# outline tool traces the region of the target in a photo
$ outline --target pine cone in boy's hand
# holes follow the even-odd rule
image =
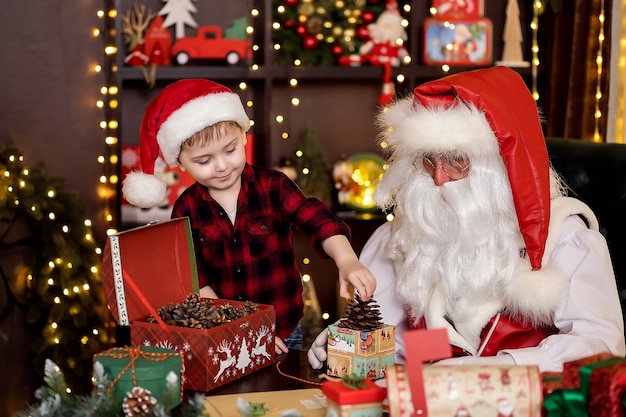
[[[383,327],[382,317],[379,308],[380,306],[372,299],[363,302],[357,294],[354,300],[351,301],[346,308],[343,316],[338,323],[338,327],[346,328],[354,330],[367,331],[375,330]]]

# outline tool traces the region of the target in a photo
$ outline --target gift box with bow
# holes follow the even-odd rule
[[[113,348],[95,355],[92,361],[100,363],[111,382],[107,390],[113,393],[116,402],[119,407],[127,394],[135,387],[140,387],[149,391],[153,397],[170,409],[180,404],[182,397],[183,358],[179,352],[164,348],[143,346],[136,347]],[[168,383],[175,388],[168,387]],[[171,372],[175,378],[170,377]]]
[[[618,417],[624,415],[624,395],[626,391],[626,358],[603,354],[592,356],[564,364],[563,381],[563,388],[554,390],[544,398],[544,406],[546,417],[563,417],[567,416],[580,417],[590,416],[599,417]]]

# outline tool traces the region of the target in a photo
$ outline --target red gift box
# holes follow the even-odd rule
[[[322,392],[327,398],[327,416],[346,417],[363,416],[382,417],[383,413],[382,401],[386,398],[386,390],[378,385],[373,381],[369,379],[362,379],[364,386],[358,387],[350,386],[342,381],[327,381],[322,384]]]
[[[327,381],[322,384],[322,391],[327,398],[340,405],[356,404],[361,403],[367,403],[382,402],[386,395],[386,390],[378,385],[373,381],[369,379],[362,379],[366,387],[360,388],[355,388],[347,385],[341,381]]]
[[[147,322],[149,315],[156,316],[156,309],[171,303],[179,303],[198,290],[196,264],[188,218],[162,222],[133,229],[110,236],[105,245],[103,261],[103,282],[111,313],[120,325],[130,325],[131,345],[164,347],[180,352],[183,356],[185,371],[184,388],[199,391],[208,391],[274,363],[275,313],[273,306],[258,304],[259,311],[210,329],[197,329]],[[240,308],[244,302],[214,299],[215,306],[227,304]]]
[[[566,362],[563,365],[562,384],[562,388],[567,389],[580,389],[580,369],[585,366],[614,357],[609,353],[601,353],[598,354],[572,361]]]
[[[626,391],[626,359],[603,353],[564,363],[563,382],[563,388],[555,389],[545,397],[544,407],[548,415],[587,415],[595,417],[620,417],[624,415],[624,407],[623,402]]]
[[[621,361],[607,366],[596,367],[592,372],[590,382],[590,394],[588,404],[588,411],[590,416],[599,417],[620,417],[624,415],[624,407],[622,402],[626,393],[626,360]]]

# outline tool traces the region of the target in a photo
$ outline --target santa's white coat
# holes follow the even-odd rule
[[[554,314],[554,325],[559,329],[559,333],[547,337],[537,347],[505,350],[498,353],[498,357],[492,359],[495,364],[506,357],[509,364],[511,357],[516,365],[537,365],[541,371],[561,371],[564,362],[607,351],[618,356],[624,356],[626,352],[624,337],[624,325],[613,268],[605,238],[598,230],[597,219],[588,206],[578,200],[567,197],[559,197],[552,200],[549,232],[543,259],[543,266],[557,271],[565,281],[565,288]],[[379,305],[383,321],[396,326],[397,362],[404,363],[406,354],[402,335],[409,327],[406,308],[396,294],[395,275],[393,261],[387,256],[387,244],[391,236],[391,223],[386,223],[378,228],[372,235],[361,252],[360,259],[377,278],[377,288],[373,296]],[[475,353],[480,346],[473,346],[456,331],[453,326],[447,326],[450,343]],[[427,321],[444,323],[446,319],[436,317],[441,308],[434,300],[429,306],[432,310],[425,313],[432,316]],[[489,365],[490,357],[480,358],[480,363]],[[481,311],[480,315],[491,316],[498,312]],[[584,217],[589,225],[584,222],[580,216]]]

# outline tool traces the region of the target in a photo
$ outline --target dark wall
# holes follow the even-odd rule
[[[85,216],[96,222],[101,205],[95,191],[102,169],[96,157],[104,151],[104,137],[98,123],[105,115],[96,105],[105,76],[94,72],[94,65],[103,62],[103,40],[92,37],[92,28],[102,26],[95,12],[105,2],[90,0],[22,0],[18,1],[3,1],[0,7],[0,142],[11,141],[24,153],[26,166],[44,163],[48,175],[65,178],[66,189],[76,191],[86,205]],[[32,393],[42,383],[35,378],[29,347],[31,336],[24,321],[24,311],[15,302],[23,299],[26,289],[9,276],[9,286],[0,285],[0,352],[2,356],[0,363],[0,392],[0,417],[9,417],[26,408],[27,402],[32,401]],[[17,259],[0,259],[4,269],[6,262],[14,263]]]
[[[86,216],[96,221],[101,204],[96,194],[96,187],[103,169],[96,159],[105,149],[103,133],[99,127],[99,122],[104,116],[104,111],[96,107],[105,76],[94,71],[94,66],[104,61],[103,40],[92,35],[93,28],[103,26],[95,11],[106,2],[90,0],[57,1],[43,0],[3,1],[0,11],[0,141],[10,140],[24,153],[26,164],[31,165],[41,162],[45,164],[48,175],[66,178],[66,189],[77,191],[86,205]]]

